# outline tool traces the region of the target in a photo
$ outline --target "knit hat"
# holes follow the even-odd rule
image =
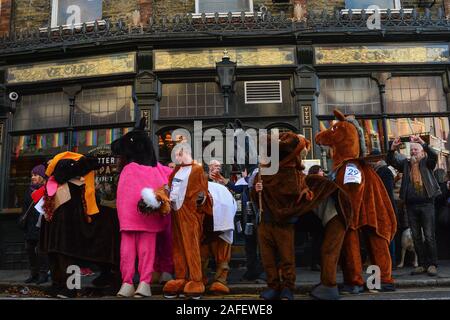
[[[31,171],[32,174],[35,175],[41,176],[42,178],[46,179],[47,177],[45,173],[46,169],[44,165],[41,164],[34,167]]]

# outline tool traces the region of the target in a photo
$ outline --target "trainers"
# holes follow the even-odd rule
[[[416,268],[411,272],[411,275],[417,275],[422,274],[427,272],[427,271],[424,267],[420,266]]]
[[[364,292],[364,288],[363,286],[353,285],[345,285],[338,291],[342,294],[359,294]]]
[[[429,276],[437,276],[437,270],[436,266],[432,265],[428,267],[427,272]]]
[[[260,294],[260,298],[261,298],[265,300],[276,300],[280,299],[280,292],[277,290],[270,288],[269,288],[265,290]]]
[[[80,272],[81,276],[89,276],[94,275],[94,272],[89,268],[80,268]]]
[[[24,279],[24,283],[28,284],[31,283],[38,281],[39,277],[38,279],[38,275],[34,275],[32,276],[31,276],[25,280]]]

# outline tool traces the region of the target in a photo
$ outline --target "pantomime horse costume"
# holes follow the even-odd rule
[[[263,235],[259,236],[268,239],[272,237],[273,241],[263,241],[261,237],[259,244],[264,266],[268,279],[268,289],[277,292],[281,292],[287,288],[292,290],[295,282],[295,270],[292,272],[292,262],[287,262],[285,253],[285,265],[281,266],[282,278],[278,274],[277,262],[271,258],[280,250],[284,250],[280,246],[287,246],[291,241],[293,247],[293,239],[281,239],[282,235],[277,235],[277,226],[283,226],[297,216],[312,214],[312,210],[324,214],[318,214],[325,226],[325,231],[321,254],[322,264],[321,283],[312,290],[311,295],[318,299],[338,299],[339,295],[336,280],[336,274],[341,248],[348,223],[351,219],[352,211],[345,208],[350,208],[350,201],[345,192],[335,183],[324,177],[317,175],[306,176],[303,172],[304,167],[301,162],[301,154],[310,144],[308,140],[291,132],[280,134],[279,141],[279,169],[277,173],[272,175],[265,175],[262,171],[261,178],[263,182],[261,227],[258,231],[270,230],[271,235]],[[258,197],[253,187],[252,192],[252,197],[256,202]],[[277,294],[271,294],[272,298],[266,299],[278,299]],[[278,247],[270,244],[271,242],[281,244]],[[271,216],[268,223],[267,215]],[[267,139],[273,139],[272,135]],[[332,198],[335,201],[327,201]]]
[[[330,146],[333,163],[331,176],[335,183],[347,193],[350,199],[353,216],[348,222],[348,229],[345,236],[342,248],[342,266],[344,277],[344,290],[351,293],[362,293],[364,282],[362,276],[362,263],[360,253],[359,231],[366,236],[368,253],[372,264],[379,266],[381,273],[381,290],[395,290],[391,273],[391,259],[388,246],[395,234],[397,225],[394,210],[383,183],[373,168],[362,159],[365,152],[365,144],[363,132],[357,121],[352,117],[346,117],[340,112],[335,109],[334,114],[339,121],[328,129],[317,134],[315,139],[318,145]]]

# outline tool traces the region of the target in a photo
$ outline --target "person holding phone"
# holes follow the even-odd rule
[[[402,143],[400,138],[396,138],[393,142],[387,156],[387,163],[403,173],[403,177],[400,192],[400,197],[404,202],[406,206],[409,222],[415,247],[418,255],[419,265],[411,274],[417,274],[428,273],[429,276],[437,276],[437,250],[435,236],[435,214],[434,202],[435,198],[441,194],[440,187],[434,176],[433,171],[437,165],[438,156],[420,136],[415,135],[410,137],[410,159],[399,153],[398,148]],[[424,243],[422,237],[422,231],[423,229]]]

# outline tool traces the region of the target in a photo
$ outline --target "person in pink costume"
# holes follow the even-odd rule
[[[167,196],[162,189],[168,182],[168,178],[172,171],[169,167],[164,166],[157,162],[150,138],[144,130],[146,121],[142,119],[140,126],[114,142],[111,147],[113,152],[121,157],[121,164],[124,165],[120,174],[117,192],[117,208],[121,235],[120,260],[120,267],[122,275],[122,286],[117,295],[123,297],[147,297],[151,296],[150,284],[157,254],[159,252],[158,260],[162,262],[171,260],[171,223],[170,206]],[[138,272],[140,276],[140,282],[136,292],[133,283],[133,277],[135,273],[135,263],[138,258]],[[169,262],[159,266],[165,271],[173,268]],[[149,208],[145,213],[141,208],[141,204]]]

